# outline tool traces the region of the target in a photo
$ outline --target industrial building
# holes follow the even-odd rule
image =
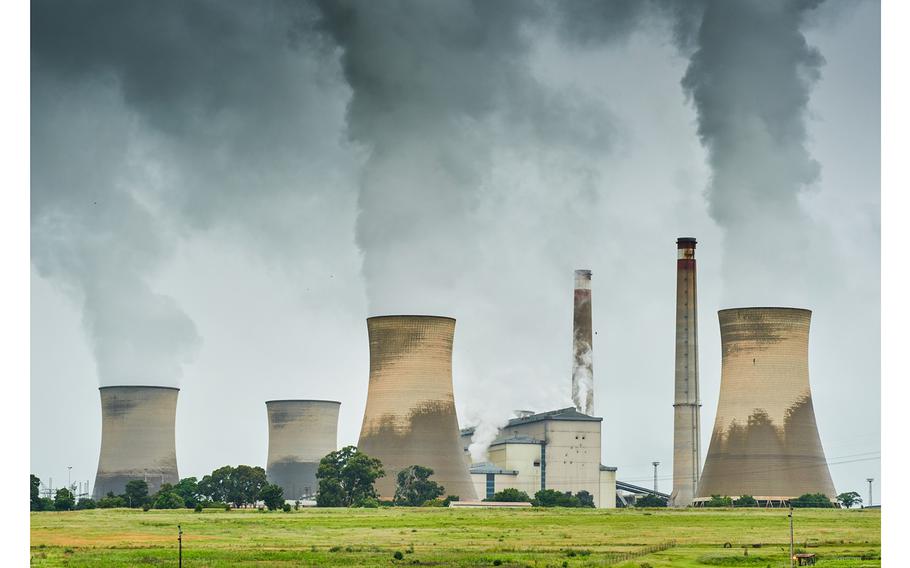
[[[109,386],[99,388],[102,414],[102,437],[99,461],[92,497],[97,500],[111,492],[117,495],[123,494],[127,483],[132,480],[145,480],[148,484],[150,494],[156,493],[163,483],[176,484],[179,480],[175,447],[175,428],[176,408],[179,389],[171,387],[151,386]]]
[[[457,495],[464,500],[475,500],[475,492],[460,446],[452,380],[452,352],[456,320],[445,317],[408,315],[371,317],[367,321],[370,355],[370,365],[368,393],[358,447],[361,451],[382,461],[386,474],[376,482],[376,489],[382,499],[393,499],[398,472],[412,465],[421,465],[434,469],[433,480],[445,487],[445,495]]]
[[[476,492],[480,498],[490,498],[495,493],[507,488],[514,488],[525,492],[532,498],[537,491],[545,489],[576,493],[583,490],[592,494],[596,507],[611,508],[616,507],[616,468],[601,465],[601,426],[603,419],[578,412],[575,408],[570,407],[541,413],[520,416],[509,421],[489,447],[487,462],[472,464],[471,475]],[[466,457],[471,459],[468,450],[474,431],[473,427],[461,430],[461,444]]]
[[[713,495],[736,497],[748,494],[764,505],[784,504],[790,499],[808,493],[823,493],[832,499],[836,496],[816,424],[808,375],[808,348],[811,311],[805,309],[765,307],[719,310],[722,349],[722,375],[717,415],[695,502],[701,504]]]
[[[700,412],[697,307],[696,270],[695,250],[697,240],[688,236],[677,239],[677,275],[675,365],[674,425],[673,485],[668,505],[675,507],[685,507],[691,504],[697,491],[701,464],[700,435]]]
[[[324,456],[337,449],[337,433],[340,402],[321,400],[274,400],[266,402],[269,430],[268,455],[266,473],[269,481],[282,487],[286,500],[301,500],[314,498],[319,485],[316,475],[320,461]]]

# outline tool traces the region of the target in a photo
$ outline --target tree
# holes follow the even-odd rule
[[[663,498],[656,495],[650,494],[645,495],[637,498],[635,502],[635,507],[667,507],[667,500]]]
[[[54,502],[54,508],[58,511],[67,511],[75,509],[75,498],[73,494],[69,489],[61,488],[56,491]]]
[[[754,507],[758,505],[757,501],[752,496],[748,495],[743,495],[733,501],[733,506],[738,507]]]
[[[838,502],[845,508],[850,508],[856,505],[861,505],[863,502],[861,497],[859,493],[850,491],[850,492],[840,493],[837,497]]]
[[[264,503],[269,510],[276,510],[284,505],[285,498],[284,500],[283,489],[278,485],[269,483],[262,488],[258,496]]]
[[[329,453],[320,462],[316,476],[319,480],[319,489],[317,493],[317,505],[330,507],[360,505],[364,504],[367,499],[377,499],[374,486],[375,480],[385,475],[381,460],[372,458],[361,452],[354,446],[346,446],[340,450]]]
[[[728,497],[729,496],[712,495],[710,499],[704,503],[704,507],[730,507],[733,505],[732,498]]]
[[[797,498],[790,501],[791,506],[795,508],[831,508],[835,506],[826,495],[819,493],[814,494],[804,494]]]
[[[75,509],[78,510],[85,510],[94,509],[97,507],[97,503],[93,500],[89,498],[82,498],[78,500]]]
[[[593,495],[591,495],[587,490],[583,490],[576,493],[576,497],[578,498],[581,507],[590,508],[594,508],[595,506]]]
[[[200,497],[197,479],[194,477],[189,477],[180,480],[173,488],[174,493],[180,496],[187,508],[194,508],[199,501]]]
[[[123,496],[129,507],[136,508],[140,507],[146,503],[149,499],[148,486],[148,482],[137,479],[127,482]]]
[[[163,484],[161,489],[155,496],[152,506],[156,509],[177,509],[184,508],[185,504],[182,498],[175,492],[170,484]]]
[[[253,467],[246,465],[238,465],[231,474],[231,490],[228,496],[230,501],[237,507],[255,503],[262,488],[268,483],[265,470],[261,467],[257,466]]]
[[[418,465],[411,465],[400,471],[397,476],[397,482],[394,500],[396,505],[417,506],[440,496],[444,493],[444,487],[428,478],[434,473],[433,469]]]
[[[490,500],[498,502],[530,502],[531,500],[527,493],[514,488],[507,488],[494,494]]]
[[[204,476],[198,483],[196,487],[197,494],[206,497],[212,501],[233,503],[237,508],[254,503],[257,499],[260,491],[267,483],[265,470],[258,466],[241,465],[234,467],[228,465],[215,470],[209,475]],[[186,487],[191,488],[192,484],[187,480]]]
[[[110,508],[119,508],[126,507],[127,503],[125,499],[121,496],[115,496],[113,492],[109,492],[106,496],[100,499],[97,504],[99,508],[105,509]]]
[[[40,490],[40,479],[33,474],[30,474],[30,491],[31,495],[30,500],[30,511],[41,511],[42,504],[39,492]]]
[[[546,507],[580,507],[580,500],[569,492],[564,493],[550,489],[537,491],[533,503],[535,506]]]
[[[209,475],[204,476],[198,484],[197,489],[199,493],[212,501],[221,502],[227,502],[231,475],[233,468],[228,465],[215,470]]]
[[[43,497],[40,500],[40,509],[38,510],[45,511],[52,511],[56,510],[55,505],[54,499]]]

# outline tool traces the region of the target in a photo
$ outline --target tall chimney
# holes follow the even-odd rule
[[[695,238],[682,237],[677,240],[678,255],[677,266],[675,371],[673,487],[669,504],[674,507],[685,507],[691,504],[697,492],[700,474],[700,406],[698,370],[698,345]]]
[[[834,500],[836,495],[817,428],[809,383],[808,350],[811,310],[792,308],[755,307],[722,310],[718,311],[722,346],[722,374],[716,419],[696,498],[699,502],[713,495],[737,496],[750,495],[763,505],[775,504],[809,493],[821,493]]]
[[[593,368],[592,310],[591,305],[592,296],[591,283],[592,271],[580,269],[575,271],[575,282],[574,299],[572,397],[574,405],[578,411],[588,415],[593,415],[594,409],[593,401],[594,395]]]
[[[266,473],[269,481],[283,487],[285,499],[296,500],[315,496],[319,485],[316,475],[320,461],[324,456],[337,449],[337,430],[340,402],[321,400],[273,400],[266,402],[269,427],[269,441]]]
[[[412,465],[422,465],[435,470],[431,479],[444,487],[445,495],[458,495],[463,500],[476,500],[474,488],[463,454],[455,407],[452,378],[452,356],[455,322],[453,318],[428,316],[380,316],[367,319],[370,354],[370,373],[367,400],[358,446],[359,450],[382,461],[386,475],[377,480],[375,486],[382,499],[394,498],[398,472]]]
[[[155,494],[163,483],[176,484],[179,480],[176,461],[175,440],[176,405],[179,389],[171,387],[149,386],[111,386],[100,388],[102,415],[102,437],[98,468],[92,497],[97,500],[112,492],[117,495],[123,494],[128,480],[145,480],[149,487],[149,494]]]

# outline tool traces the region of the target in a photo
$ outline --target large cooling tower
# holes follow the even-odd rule
[[[285,499],[296,500],[315,495],[318,485],[316,474],[320,460],[329,453],[337,450],[337,430],[340,402],[317,400],[275,400],[266,402],[269,425],[269,441],[267,467],[267,476],[270,482],[283,487]]]
[[[102,411],[102,443],[93,493],[93,499],[99,499],[112,492],[116,495],[122,494],[128,481],[136,479],[145,480],[149,487],[149,495],[157,492],[162,483],[176,484],[179,480],[175,448],[175,428],[176,406],[179,389],[170,387],[146,386],[111,386],[100,388]]]
[[[836,496],[816,425],[808,376],[808,340],[811,312],[804,309],[782,308],[740,308],[719,311],[722,346],[722,372],[720,394],[715,425],[698,490],[698,498],[707,498],[712,495],[731,496],[750,495],[761,501],[785,500],[808,493],[822,493],[832,498]]]
[[[394,497],[397,473],[410,465],[428,466],[434,470],[433,480],[444,486],[446,495],[459,495],[463,501],[476,499],[469,472],[462,455],[454,401],[451,366],[455,319],[430,316],[381,316],[367,319],[370,353],[370,370],[368,396],[358,447],[363,452],[382,461],[386,475],[377,481],[376,488],[383,500]]]
[[[696,266],[695,254],[696,238],[682,237],[677,240],[677,284],[676,307],[675,376],[674,419],[673,488],[669,504],[674,507],[685,507],[691,504],[697,491],[701,463],[700,440],[700,399],[699,395]]]
[[[593,400],[594,396],[593,369],[592,303],[592,290],[591,285],[592,271],[582,269],[575,271],[574,308],[573,325],[573,359],[572,392],[573,403],[579,412],[592,416],[594,412]]]

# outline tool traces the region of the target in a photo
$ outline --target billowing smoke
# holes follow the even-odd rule
[[[712,176],[707,193],[710,214],[725,232],[723,266],[726,302],[750,305],[805,305],[810,223],[800,207],[800,193],[819,178],[819,166],[808,153],[805,121],[810,88],[818,78],[823,59],[819,52],[808,44],[800,28],[808,12],[820,5],[820,0],[708,0],[698,32],[681,34],[682,47],[694,49],[682,85],[694,103],[698,117],[698,134],[707,150]]]
[[[32,3],[32,260],[37,272],[67,289],[82,308],[84,326],[92,344],[100,383],[173,384],[201,342],[193,322],[175,301],[158,291],[157,277],[173,256],[179,241],[201,231],[222,228],[241,245],[251,245],[271,258],[292,259],[296,271],[311,270],[316,239],[338,232],[335,242],[350,243],[346,227],[325,214],[353,198],[347,176],[357,157],[340,143],[347,89],[338,79],[337,64],[309,28],[316,12],[311,5],[279,1],[261,2],[164,1],[146,5],[106,0],[59,2],[43,0]]]

